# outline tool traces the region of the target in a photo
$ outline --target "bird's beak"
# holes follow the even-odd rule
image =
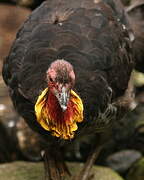
[[[58,93],[58,95],[56,95],[57,98],[61,107],[63,112],[66,111],[68,102],[69,100],[69,91],[66,89],[68,88],[62,87],[62,89],[61,93]]]

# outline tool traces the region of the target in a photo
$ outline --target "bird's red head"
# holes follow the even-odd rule
[[[70,95],[70,91],[73,87],[75,82],[75,74],[73,68],[71,64],[64,60],[55,60],[50,66],[47,72],[47,77],[49,90],[54,94],[57,99],[63,111],[65,111],[67,109],[67,105],[69,100]]]
[[[35,105],[35,110],[38,123],[46,130],[51,132],[52,135],[58,137],[65,139],[70,139],[74,137],[74,131],[76,131],[78,127],[76,122],[80,122],[83,121],[83,104],[81,99],[80,98],[72,89],[74,87],[75,81],[75,74],[73,68],[71,64],[64,60],[56,60],[51,64],[46,73],[47,73],[47,78],[48,88],[46,88],[38,98],[38,99]]]

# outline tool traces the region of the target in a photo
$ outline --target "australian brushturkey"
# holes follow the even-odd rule
[[[67,169],[62,159],[60,149],[66,144],[73,143],[78,139],[90,135],[94,136],[93,146],[94,150],[80,174],[75,179],[84,180],[88,178],[89,172],[92,165],[102,146],[102,138],[109,130],[114,121],[123,116],[128,109],[131,102],[131,98],[128,89],[128,84],[133,66],[133,61],[129,39],[126,27],[121,21],[125,22],[125,18],[123,10],[112,0],[48,0],[35,10],[20,29],[13,44],[10,52],[3,65],[3,77],[5,82],[9,88],[11,98],[16,109],[24,118],[31,128],[43,136],[47,142],[47,148],[44,154],[46,171],[46,179],[60,180]]]

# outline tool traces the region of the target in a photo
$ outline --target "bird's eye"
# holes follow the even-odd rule
[[[50,76],[49,80],[52,82],[53,82],[53,80]]]

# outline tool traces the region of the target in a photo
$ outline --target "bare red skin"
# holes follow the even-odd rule
[[[57,90],[57,92],[61,93],[62,89],[62,87],[64,87],[68,90],[69,90],[74,86],[75,80],[75,74],[73,70],[73,68],[71,64],[64,60],[57,60],[53,62],[50,66],[47,72],[48,88],[49,86],[50,91],[52,91],[55,95],[55,92],[53,91]],[[63,84],[62,82],[59,82],[59,79],[65,79],[63,80],[67,79],[67,83]]]

